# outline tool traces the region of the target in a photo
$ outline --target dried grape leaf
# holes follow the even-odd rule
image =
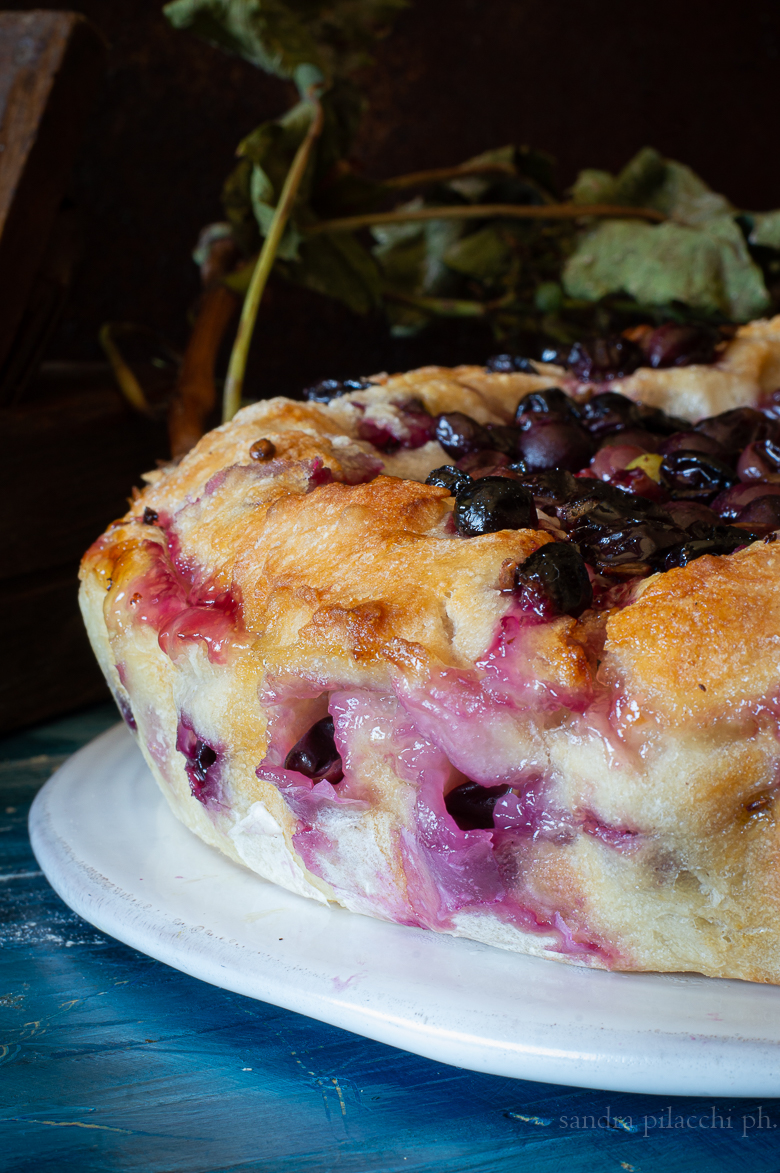
[[[309,237],[303,240],[299,249],[299,260],[295,262],[279,262],[279,271],[291,281],[341,301],[357,314],[364,314],[381,305],[381,287],[379,271],[372,257],[350,232]]]
[[[162,9],[173,27],[191,31],[213,44],[239,55],[265,71],[283,78],[293,78],[300,66],[316,66],[327,80],[352,72],[371,61],[369,50],[399,12],[407,6],[407,0],[173,0]]]
[[[657,226],[633,220],[605,220],[587,233],[564,267],[563,278],[565,290],[570,297],[593,301],[621,291],[650,306],[680,301],[707,314],[719,313],[737,320],[747,320],[764,312],[768,305],[768,296],[759,270],[750,257],[741,233],[731,217],[725,216],[709,222],[705,231],[668,221]]]
[[[457,272],[484,282],[494,282],[506,273],[511,262],[511,250],[497,228],[490,225],[486,226],[457,240],[446,249],[442,258],[446,265]]]
[[[780,251],[780,210],[763,213],[753,213],[752,218],[752,226],[749,237],[749,244],[772,249]]]

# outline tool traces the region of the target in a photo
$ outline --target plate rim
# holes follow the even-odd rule
[[[178,822],[149,771],[131,734],[120,722],[81,748],[52,775],[35,797],[29,816],[30,842],[43,873],[63,901],[102,932],[199,980],[309,1016],[359,1035],[448,1064],[495,1075],[570,1086],[631,1093],[730,1096],[780,1095],[780,1040],[725,1035],[714,1022],[712,1032],[687,1035],[683,1029],[632,1030],[609,1023],[606,1012],[601,1035],[592,1022],[582,1028],[583,1046],[571,1047],[572,1024],[540,1023],[555,1036],[547,1044],[519,1039],[501,1046],[492,1038],[449,1030],[434,1014],[395,1016],[379,1012],[371,1004],[371,998],[383,992],[381,981],[313,999],[301,977],[297,986],[289,983],[290,964],[266,956],[262,974],[250,981],[239,960],[246,943],[221,938],[208,924],[187,923],[160,891],[129,892],[74,849],[73,817],[63,813],[64,797],[102,776],[107,784],[99,793],[108,802],[112,786],[128,786],[132,769],[148,776],[149,793],[138,817],[166,818],[208,853],[217,871],[227,876],[230,871],[275,893],[285,906],[321,907],[269,883],[198,839]],[[550,976],[562,968],[587,976],[573,981],[592,981],[597,994],[612,983],[642,978],[685,983],[713,992],[724,989],[724,980],[691,975],[633,975],[570,967],[551,959],[530,958],[459,938],[396,925],[329,907],[338,917],[333,922],[361,935],[352,918],[367,922],[373,935],[384,930],[392,935],[424,933],[431,952],[471,960],[475,949],[516,959],[519,968],[554,966]],[[729,986],[754,989],[758,998],[780,998],[780,988],[730,981]],[[637,1061],[637,1041],[644,1040],[644,1063]]]

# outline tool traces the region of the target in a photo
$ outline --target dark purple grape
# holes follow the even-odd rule
[[[485,787],[478,783],[467,781],[450,791],[445,798],[446,809],[461,830],[486,829],[493,829],[493,812],[496,802],[511,789],[507,786]]]
[[[761,403],[760,409],[764,415],[773,420],[780,420],[780,389],[776,389],[764,397]]]
[[[459,412],[441,413],[436,419],[435,438],[447,454],[457,459],[470,453],[491,447],[487,430],[475,420],[464,413]]]
[[[488,447],[513,458],[517,453],[518,432],[515,427],[506,425],[488,424],[484,428],[488,442]]]
[[[645,357],[646,365],[655,368],[664,368],[697,364],[710,364],[716,360],[716,346],[720,340],[720,336],[716,330],[708,326],[667,322],[654,330],[644,338],[640,345]]]
[[[536,507],[547,511],[554,510],[576,494],[578,482],[569,472],[562,469],[551,469],[540,472],[520,474],[520,483],[532,493]]]
[[[627,397],[617,392],[608,391],[594,396],[581,407],[580,412],[583,426],[594,436],[600,438],[609,434],[629,429],[642,428],[642,419],[637,405]]]
[[[737,464],[737,470],[740,480],[748,482],[774,479],[780,471],[780,446],[774,439],[766,438],[753,441],[745,447]]]
[[[524,373],[534,375],[538,373],[531,360],[520,356],[507,354],[500,354],[487,359],[486,370],[497,373]]]
[[[665,439],[658,450],[661,454],[666,455],[680,451],[694,451],[704,453],[722,460],[728,460],[728,454],[717,440],[703,433],[690,430],[684,430],[675,433]]]
[[[614,511],[605,503],[581,519],[572,532],[572,538],[579,546],[585,560],[603,573],[640,573],[644,567],[651,567],[657,564],[666,551],[685,542],[689,535],[669,520],[645,517],[637,520],[618,517]]]
[[[426,484],[445,488],[454,496],[472,483],[472,479],[469,474],[451,465],[446,465],[433,470],[426,479]]]
[[[780,495],[766,495],[756,498],[745,506],[737,515],[736,522],[740,525],[745,525],[750,529],[763,534],[780,528]]]
[[[692,527],[706,526],[710,528],[719,524],[720,520],[717,514],[705,505],[694,501],[676,501],[672,500],[665,505],[665,509],[675,525],[692,533]]]
[[[698,500],[705,503],[735,483],[737,479],[733,470],[721,460],[703,453],[687,451],[678,451],[665,456],[660,468],[661,483],[678,499]]]
[[[749,407],[741,407],[701,420],[694,425],[695,430],[716,440],[728,454],[736,454],[754,440],[766,437],[772,431],[772,423],[761,413]]]
[[[566,365],[571,348],[564,345],[548,345],[543,347],[540,353],[540,361],[545,364]]]
[[[509,469],[510,458],[503,453],[490,449],[485,449],[468,454],[457,461],[458,469],[467,473],[476,480],[491,475],[506,475],[504,471]]]
[[[520,606],[544,619],[551,619],[564,614],[578,617],[592,603],[592,588],[585,564],[579,551],[574,545],[563,542],[553,542],[539,548],[523,563],[516,568],[514,583]]]
[[[662,441],[659,435],[640,428],[627,428],[627,429],[609,434],[603,437],[599,437],[600,448],[626,446],[638,447],[649,453],[657,452]]]
[[[566,529],[571,530],[580,520],[596,510],[602,511],[604,523],[609,515],[609,523],[617,527],[625,520],[640,520],[650,517],[665,521],[669,520],[668,516],[656,502],[624,490],[606,482],[584,477],[574,478],[576,486],[575,493],[555,510]]]
[[[198,737],[193,728],[183,719],[178,723],[176,748],[185,758],[185,767],[192,795],[205,805],[214,795],[212,791],[215,780],[208,777],[209,771],[217,762],[219,756],[216,750],[204,740]]]
[[[670,435],[677,431],[684,431],[690,426],[686,420],[666,414],[662,409],[643,404],[637,404],[638,409],[641,420],[641,427],[660,435]]]
[[[342,760],[335,743],[333,717],[328,715],[313,725],[299,740],[288,753],[284,764],[286,769],[299,772],[316,782],[327,781],[334,785],[338,784],[343,778]]]
[[[763,496],[780,496],[780,484],[749,483],[751,484],[737,484],[718,495],[711,504],[713,510],[725,521],[735,520],[743,509],[751,502]]]
[[[335,379],[325,379],[314,385],[305,389],[303,395],[305,399],[312,402],[329,403],[332,399],[340,397],[350,392],[366,389],[372,385],[364,380],[354,379],[339,380]]]
[[[531,417],[531,424],[518,434],[518,451],[530,472],[542,471],[546,469],[559,468],[574,472],[587,466],[594,452],[594,445],[588,433],[575,422],[557,420],[553,417],[549,421],[543,416]]]
[[[713,528],[709,536],[686,542],[677,549],[669,552],[664,561],[664,570],[684,566],[703,555],[727,555],[759,539],[762,535],[728,526],[718,526]]]
[[[636,344],[621,336],[613,336],[575,343],[568,354],[568,366],[575,377],[584,382],[600,382],[605,380],[627,376],[644,364],[644,356],[641,350]]]
[[[579,413],[572,399],[560,388],[554,387],[530,393],[521,400],[516,410],[515,421],[520,426],[527,426],[530,422],[529,417],[542,415],[563,420],[579,421]]]
[[[490,475],[477,481],[473,485],[460,493],[456,500],[454,516],[456,529],[460,535],[466,538],[507,529],[511,530],[537,528],[537,517],[532,495],[515,480]]]

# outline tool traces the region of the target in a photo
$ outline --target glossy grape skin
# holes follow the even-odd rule
[[[701,420],[694,425],[694,430],[711,437],[720,443],[725,452],[731,455],[737,453],[754,440],[764,438],[773,431],[774,424],[757,410],[747,407],[741,407]]]
[[[770,437],[753,441],[745,447],[737,463],[737,472],[740,480],[749,481],[772,480],[776,481],[780,479],[780,445]]]
[[[720,524],[720,518],[712,509],[701,503],[692,501],[669,501],[664,507],[674,524],[687,531],[692,532],[693,527],[700,527],[711,528]]]
[[[725,521],[735,520],[740,512],[751,502],[763,496],[774,495],[780,495],[780,484],[754,483],[738,483],[717,496],[711,503],[712,509]]]
[[[660,468],[661,482],[676,498],[698,500],[705,503],[735,483],[737,479],[735,472],[726,464],[715,457],[698,452],[686,451],[678,451],[665,456]]]
[[[494,825],[493,812],[496,802],[511,789],[505,785],[486,787],[472,781],[468,781],[448,792],[445,798],[446,809],[461,830],[484,829],[492,829]]]
[[[688,541],[677,549],[669,552],[665,558],[663,568],[668,569],[685,566],[703,555],[724,555],[729,554],[759,539],[763,535],[729,526],[718,526],[713,529],[709,536]]]
[[[560,388],[554,387],[530,393],[521,400],[516,410],[515,422],[521,426],[525,423],[528,416],[556,416],[561,419],[579,420],[579,412],[571,398]]]
[[[446,488],[454,496],[472,484],[472,479],[469,474],[452,465],[445,465],[432,471],[426,479],[425,484]]]
[[[627,397],[617,392],[607,391],[594,396],[583,405],[580,412],[583,424],[593,436],[600,438],[609,434],[631,428],[642,428],[642,418],[637,405]]]
[[[296,771],[316,782],[327,781],[336,786],[343,778],[342,761],[335,743],[333,717],[328,715],[313,725],[298,741],[288,753],[284,764],[286,769]]]
[[[441,413],[436,419],[435,430],[435,438],[448,455],[458,459],[470,453],[491,447],[488,430],[465,413],[457,412]]]
[[[623,377],[630,374],[645,363],[645,359],[641,350],[636,344],[621,336],[611,336],[573,344],[568,356],[568,365],[572,373],[581,381],[594,382]]]
[[[537,416],[531,418],[530,426],[518,433],[518,451],[524,461],[529,472],[535,472],[553,468],[560,468],[574,473],[587,466],[594,452],[594,444],[587,432],[575,422]]]
[[[763,535],[771,531],[780,529],[780,495],[765,495],[756,498],[745,506],[738,514],[735,520],[740,525],[745,525],[751,530]]]
[[[515,480],[490,475],[479,480],[458,495],[454,513],[455,527],[461,537],[472,537],[505,529],[511,530],[537,528],[537,517],[532,495]]]
[[[640,345],[647,365],[653,368],[665,368],[698,364],[711,364],[717,357],[716,347],[720,340],[720,336],[714,328],[703,325],[668,322],[658,327],[643,339]]]
[[[668,455],[674,452],[683,451],[694,451],[706,454],[728,463],[728,453],[718,441],[703,433],[690,430],[675,433],[664,440],[659,447],[658,451],[663,455]]]
[[[537,507],[547,511],[554,512],[556,508],[572,498],[578,492],[578,482],[570,473],[565,470],[557,468],[535,473],[524,473],[519,475],[520,483],[531,492]]]
[[[595,510],[600,510],[605,514],[609,512],[611,524],[618,526],[622,520],[639,520],[650,517],[668,521],[668,516],[656,502],[629,492],[605,482],[583,477],[575,479],[577,487],[572,497],[557,509],[558,516],[569,531],[579,520]]]
[[[553,542],[539,548],[523,563],[516,568],[514,579],[515,590],[521,609],[530,611],[544,619],[549,619],[565,614],[577,617],[592,604],[592,587],[586,566],[578,549],[574,545],[564,542]]]
[[[634,568],[655,566],[666,551],[685,542],[690,536],[667,517],[625,517],[605,502],[582,517],[572,529],[572,539],[579,545],[584,558],[598,570],[607,573],[616,573]]]

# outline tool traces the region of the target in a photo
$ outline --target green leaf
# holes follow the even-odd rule
[[[304,240],[299,249],[300,261],[280,264],[280,271],[291,281],[341,301],[356,313],[363,315],[381,304],[380,276],[376,265],[371,256],[350,233],[315,236]]]
[[[585,169],[579,173],[570,193],[573,202],[581,204],[595,204],[599,203],[614,204],[619,203],[616,178],[608,172],[594,169]]]
[[[765,213],[753,213],[753,224],[749,239],[750,245],[762,246],[780,251],[780,209]]]
[[[162,11],[175,28],[188,29],[211,43],[241,56],[265,71],[280,77],[292,78],[297,67],[304,64],[321,65],[322,55],[310,28],[292,6],[273,0],[172,0]]]
[[[250,159],[242,159],[230,174],[224,184],[221,197],[226,217],[232,228],[234,237],[240,249],[247,255],[255,251],[258,245],[258,230],[252,204],[251,183],[253,167]]]
[[[473,277],[481,281],[492,282],[497,280],[507,272],[511,259],[511,252],[500,233],[495,227],[488,225],[456,241],[447,248],[442,257],[445,264],[451,269],[466,276]]]
[[[632,220],[605,220],[585,235],[564,268],[564,287],[569,296],[592,302],[613,293],[623,292],[648,305],[662,305],[677,300],[706,313],[718,313],[743,321],[763,313],[768,307],[769,299],[759,270],[750,257],[739,229],[730,215],[708,221],[704,231],[669,221],[655,226]]]
[[[608,171],[584,170],[579,174],[571,192],[572,198],[576,203],[609,203],[627,206],[642,206],[654,208],[679,223],[695,227],[707,220],[733,211],[732,205],[724,197],[714,192],[686,165],[664,158],[653,148],[647,147],[639,151],[615,178]]]
[[[734,212],[732,205],[725,197],[714,192],[687,166],[672,160],[666,160],[663,180],[654,193],[650,205],[679,223],[694,226],[703,226],[705,222]]]

